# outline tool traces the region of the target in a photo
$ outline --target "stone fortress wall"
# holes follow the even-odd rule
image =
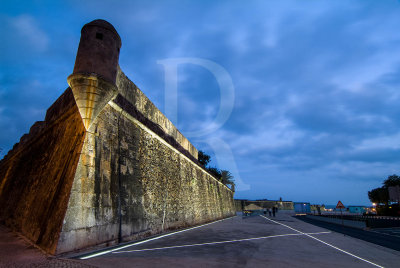
[[[111,244],[144,237],[168,230],[194,225],[235,215],[235,208],[232,191],[204,170],[197,162],[197,150],[132,82],[123,74],[118,65],[118,56],[121,45],[119,36],[111,24],[101,20],[97,20],[83,26],[74,72],[68,79],[70,86],[47,111],[46,120],[35,124],[31,129],[0,163],[0,220],[25,236],[49,253],[58,254],[101,244]]]
[[[31,128],[29,134],[24,135],[8,154],[0,162],[0,222],[21,233],[27,238],[48,252],[54,252],[67,208],[69,198],[85,135],[85,129],[71,91],[67,90],[47,111],[46,120],[42,122],[36,122]]]

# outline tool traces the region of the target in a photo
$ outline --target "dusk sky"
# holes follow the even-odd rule
[[[339,0],[215,1],[32,1],[2,0],[0,6],[0,135],[1,159],[6,154],[35,121],[44,120],[46,109],[68,88],[67,79],[73,69],[82,26],[95,19],[105,19],[115,26],[122,40],[120,63],[121,69],[149,98],[159,109],[172,119],[178,128],[196,147],[213,156],[212,166],[232,171],[238,185],[235,198],[264,199],[280,199],[325,204],[335,204],[340,200],[346,205],[369,205],[367,191],[379,187],[388,175],[400,173],[400,2],[396,0]],[[189,58],[211,63],[222,68],[232,81],[231,91],[219,85],[217,74],[197,64],[185,63],[178,65],[177,104],[177,118],[171,118],[168,109],[171,104],[166,89],[164,63],[178,58]],[[220,110],[226,118],[215,120]]]

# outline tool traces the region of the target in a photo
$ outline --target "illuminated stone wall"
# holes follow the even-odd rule
[[[125,111],[122,104],[116,104],[118,98],[106,106],[96,120],[87,134],[74,182],[61,234],[57,253],[63,252],[102,243],[115,244],[119,239],[126,240],[140,238],[167,230],[194,225],[234,215],[233,194],[226,186],[219,182],[189,158],[192,155],[185,155],[176,147],[151,130],[151,125],[146,125],[146,121],[141,122],[137,115]],[[120,71],[118,76],[120,93],[126,92],[135,86]],[[162,122],[161,114],[154,105],[149,108],[141,110],[147,113],[145,118],[154,118],[158,116],[158,122]],[[130,100],[143,103],[145,96],[136,88],[137,96],[131,95],[127,101],[131,104]]]
[[[177,142],[196,159],[198,158],[198,151],[179,131],[172,123],[144,94],[133,82],[128,79],[122,71],[118,67],[117,83],[118,89],[121,95],[125,98],[136,107],[137,110],[150,120],[161,127],[165,134],[169,135]]]
[[[232,191],[209,174],[198,162],[198,151],[154,105],[123,73],[118,66],[118,58],[121,41],[119,35],[111,24],[102,20],[96,20],[84,25],[73,74],[67,78],[70,86],[48,110],[45,121],[35,123],[31,129],[0,163],[0,221],[22,234],[47,252],[56,254],[101,244],[111,244],[152,235],[167,230],[189,226],[231,216],[235,213]]]
[[[143,237],[167,230],[194,225],[234,215],[233,192],[209,174],[196,162],[197,150],[175,128],[170,122],[120,70],[118,74],[119,96],[105,106],[88,131],[86,131],[71,92],[70,88],[47,110],[46,121],[36,123],[29,134],[22,137],[20,143],[16,145],[0,163],[0,218],[3,223],[21,233],[49,253],[56,254],[99,244],[115,244],[120,239],[124,241]],[[139,103],[136,113],[130,111]],[[159,126],[164,122],[164,127]]]

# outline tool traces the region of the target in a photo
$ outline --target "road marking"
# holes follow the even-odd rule
[[[375,266],[379,267],[384,268],[384,267],[372,262],[362,258],[344,250],[332,245],[317,238],[310,235],[311,234],[304,233],[296,229],[289,226],[273,220],[261,215],[260,216],[262,217],[277,224],[284,226],[301,234],[303,234],[326,245],[331,247],[335,249],[351,256],[358,259],[368,263]]]
[[[201,246],[210,245],[215,245],[220,244],[231,243],[247,241],[263,239],[279,237],[292,236],[301,236],[305,234],[297,233],[293,233],[291,234],[287,234],[275,235],[259,237],[252,238],[240,239],[224,241],[210,242],[194,244],[188,244],[184,245],[172,246],[153,248],[141,249],[134,250],[116,251],[111,253],[114,254],[127,253],[134,252],[149,251],[158,250],[171,249],[189,247]],[[314,235],[319,234],[332,233],[330,232],[319,232],[315,233],[309,233]]]
[[[234,216],[232,217],[231,217],[219,220],[205,224],[186,229],[179,231],[159,236],[145,240],[139,241],[140,242],[135,242],[119,247],[108,250],[103,251],[81,257],[78,258],[83,260],[88,259],[106,254],[119,250],[133,246],[146,243],[152,241],[166,237],[176,234],[180,233],[199,228],[212,224],[219,222],[236,217],[238,216]]]

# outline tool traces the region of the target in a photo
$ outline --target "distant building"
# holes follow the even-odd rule
[[[263,208],[252,203],[252,204],[245,206],[245,207],[244,209],[248,211],[253,211],[262,210]]]
[[[311,208],[310,203],[306,202],[294,202],[294,209],[296,214],[304,214],[311,213]]]
[[[312,211],[318,211],[318,207],[320,210],[321,211],[325,211],[325,205],[319,205],[314,204],[310,205],[311,212]]]
[[[347,207],[349,212],[349,213],[362,214],[365,212],[366,212],[366,206],[349,206]]]
[[[241,211],[245,210],[245,207],[250,205],[253,204],[259,207],[264,208],[270,208],[275,207],[279,209],[277,210],[292,210],[294,209],[292,201],[272,200],[262,199],[264,200],[257,200],[239,199],[235,199],[234,201],[235,203],[236,211]]]

